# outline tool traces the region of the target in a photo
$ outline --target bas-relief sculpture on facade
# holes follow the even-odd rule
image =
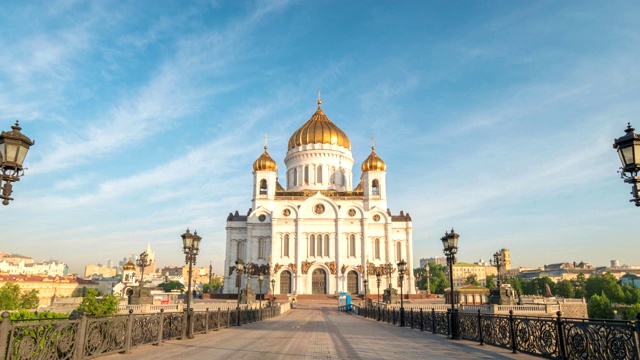
[[[253,192],[252,207],[245,216],[236,211],[228,215],[227,222],[226,268],[224,293],[237,293],[234,262],[240,258],[249,266],[249,287],[257,287],[257,276],[260,272],[268,276],[268,281],[275,280],[274,288],[277,295],[283,291],[298,294],[336,293],[350,288],[362,293],[364,278],[374,279],[377,271],[387,276],[386,263],[396,264],[401,258],[407,261],[410,269],[412,261],[412,223],[409,214],[392,215],[387,207],[386,184],[386,165],[371,146],[371,154],[362,162],[360,182],[353,183],[353,160],[349,137],[326,116],[318,100],[318,108],[311,118],[295,131],[289,140],[285,159],[286,171],[278,176],[278,166],[268,153],[266,141],[263,152],[253,164]],[[405,276],[405,288],[412,293],[413,276]],[[393,284],[397,283],[397,274],[392,270]],[[240,286],[245,287],[247,279],[243,277]]]

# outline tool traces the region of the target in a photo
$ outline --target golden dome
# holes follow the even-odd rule
[[[373,145],[372,150],[370,155],[365,160],[361,165],[361,169],[363,172],[370,171],[386,171],[386,163],[375,153]]]
[[[276,163],[267,152],[267,146],[265,146],[263,154],[253,163],[253,167],[254,171],[277,171],[277,165]]]
[[[122,266],[122,269],[126,271],[131,270],[136,270],[136,267],[134,263],[130,260]]]
[[[293,133],[289,140],[288,147],[288,151],[301,145],[321,143],[341,146],[347,149],[351,150],[350,140],[344,132],[329,120],[321,108],[321,100],[318,100],[318,109],[309,120]]]

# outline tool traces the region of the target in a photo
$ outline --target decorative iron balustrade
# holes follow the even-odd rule
[[[178,313],[165,313],[162,308],[159,313],[143,314],[134,314],[132,309],[128,315],[119,315],[104,317],[83,317],[76,319],[27,320],[11,321],[8,312],[2,312],[0,326],[0,350],[5,360],[47,360],[51,359],[70,360],[84,360],[115,353],[125,353],[136,347],[148,344],[158,344],[169,339],[184,339],[187,333],[187,326],[191,326],[191,334],[200,334],[236,325],[239,315],[243,324],[251,323],[278,316],[288,309],[288,304],[258,309],[245,308],[237,310],[225,309],[186,312]]]
[[[508,315],[482,314],[480,310],[475,314],[466,312],[457,313],[455,319],[460,338],[500,347],[549,359],[609,359],[640,360],[640,313],[635,321],[627,321],[563,318],[559,310],[554,317],[515,316],[512,309]],[[413,306],[409,310],[405,309],[405,326],[422,331],[451,336],[451,311],[438,311],[434,308],[429,309]],[[374,306],[363,309],[356,305],[351,305],[354,312],[367,318],[395,325],[400,323],[400,310],[395,308]]]

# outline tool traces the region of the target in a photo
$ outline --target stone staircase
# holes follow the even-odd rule
[[[337,304],[338,299],[337,295],[322,294],[318,294],[310,295],[306,294],[304,295],[296,295],[295,297],[297,302],[301,303],[302,302],[336,302]]]

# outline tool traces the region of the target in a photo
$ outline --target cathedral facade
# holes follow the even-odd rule
[[[224,293],[233,294],[247,285],[259,293],[258,274],[264,274],[263,294],[269,293],[293,295],[310,294],[336,294],[340,292],[364,294],[364,279],[368,280],[368,293],[376,293],[376,274],[380,272],[382,280],[381,289],[388,287],[399,287],[396,263],[405,259],[408,271],[404,278],[404,294],[414,293],[412,238],[412,223],[409,214],[402,211],[394,216],[387,207],[386,178],[386,163],[375,153],[373,145],[370,154],[361,164],[361,180],[353,186],[353,160],[350,141],[346,134],[325,115],[318,99],[318,108],[311,118],[291,135],[285,159],[286,170],[283,188],[278,178],[277,165],[265,148],[253,165],[253,194],[252,207],[247,214],[230,213],[227,219]],[[238,280],[236,266],[238,258],[245,264],[245,274]]]

